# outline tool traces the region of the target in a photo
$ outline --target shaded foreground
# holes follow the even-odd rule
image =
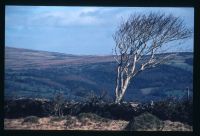
[[[113,130],[150,131],[192,131],[192,100],[174,100],[170,99],[168,100],[151,103],[135,103],[131,102],[127,103],[123,103],[119,105],[112,103],[107,103],[98,99],[92,99],[92,100],[80,103],[78,102],[70,102],[64,101],[60,104],[58,101],[54,101],[37,99],[18,99],[14,100],[7,100],[4,104],[4,110],[5,114],[4,123],[4,129],[9,130],[13,129],[30,130]]]

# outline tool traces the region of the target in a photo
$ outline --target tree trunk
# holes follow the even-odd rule
[[[116,83],[115,94],[116,100],[119,96],[119,85],[120,81],[119,83],[120,77],[120,67],[118,67],[117,70],[117,74]]]
[[[115,97],[115,102],[116,104],[120,104],[123,98],[128,86],[130,79],[128,76],[123,82],[125,82],[122,84],[124,85],[120,87],[122,88],[117,87],[120,85],[118,85],[120,83],[118,82],[116,83],[118,83],[116,86],[117,86],[116,89],[116,94],[119,94],[115,96],[116,98]]]

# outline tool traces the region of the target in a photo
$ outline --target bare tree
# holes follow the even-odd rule
[[[150,68],[155,67],[171,59],[175,56],[175,53],[166,53],[170,42],[179,41],[191,37],[192,31],[185,26],[182,19],[178,17],[173,16],[172,14],[168,15],[163,14],[159,13],[150,13],[147,15],[131,15],[127,21],[123,21],[113,36],[114,40],[116,44],[114,51],[114,57],[118,64],[117,71],[116,85],[115,92],[115,103],[119,103],[121,102],[129,84],[131,79],[136,76],[140,72]]]
[[[53,108],[53,113],[56,114],[54,115],[59,117],[63,116],[64,103],[65,103],[64,95],[61,91],[57,91],[57,93],[56,91],[53,97],[53,106],[52,104]]]

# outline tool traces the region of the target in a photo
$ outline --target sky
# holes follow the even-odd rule
[[[5,47],[12,47],[30,49],[47,51],[54,52],[58,52],[70,54],[83,55],[111,55],[114,47],[115,43],[112,37],[119,25],[122,20],[126,20],[131,14],[147,14],[150,12],[159,12],[168,14],[172,14],[183,19],[186,26],[193,29],[194,25],[194,8],[172,8],[150,7],[146,8],[142,7],[99,7],[57,6],[6,6],[5,19]],[[182,46],[182,51],[193,51],[193,38],[183,42]],[[178,50],[178,48],[174,48],[173,50]]]

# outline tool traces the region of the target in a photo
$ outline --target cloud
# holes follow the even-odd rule
[[[6,45],[13,45],[13,47],[22,47],[26,48],[28,47],[40,50],[46,49],[53,51],[57,50],[61,52],[66,50],[66,53],[77,53],[77,50],[80,49],[79,53],[86,54],[108,54],[112,50],[114,43],[112,36],[116,30],[122,19],[126,20],[130,14],[139,13],[149,13],[150,11],[154,12],[160,11],[168,13],[172,13],[176,16],[181,16],[189,26],[193,26],[193,22],[194,12],[192,8],[157,8],[125,7],[75,7],[73,6],[69,7],[55,6],[51,7],[47,6],[6,6],[5,23],[6,23],[5,34],[5,39]],[[191,42],[186,45],[191,45]]]
[[[105,25],[107,26],[115,24],[119,22],[118,16],[125,16],[126,13],[121,13],[123,10],[120,8],[116,8],[112,7],[108,8],[102,7],[45,7],[41,6],[37,7],[29,6],[8,6],[6,9],[6,26],[10,27],[15,28],[17,29],[19,26],[23,27],[27,29],[33,27],[40,27],[44,28],[49,27],[56,27],[77,26],[96,26]]]
[[[131,15],[129,14],[138,13],[148,13],[151,11],[156,11],[156,12],[160,11],[168,13],[172,13],[175,15],[180,16],[187,21],[186,22],[186,23],[192,25],[193,22],[191,22],[192,17],[190,12],[187,11],[192,9],[188,8],[173,8],[173,10],[170,8],[158,8],[126,7],[108,7],[110,8],[104,7],[56,7],[34,6],[7,6],[6,9],[6,25],[10,27],[14,27],[19,28],[19,26],[27,28],[36,27],[55,27],[78,26],[95,26],[104,25],[106,26],[119,24],[119,23],[122,19],[126,19]],[[188,18],[190,19],[188,22]]]
[[[62,26],[66,26],[73,25],[71,26],[78,25],[97,25],[101,23],[101,19],[98,18],[94,16],[90,16],[84,15],[82,14],[87,14],[89,12],[93,12],[99,9],[95,8],[83,8],[83,9],[71,11],[52,11],[41,14],[43,15],[37,16],[31,21],[36,22],[40,22],[40,20],[47,20],[44,22],[48,24],[44,24],[46,25],[50,24],[48,25]]]
[[[66,9],[70,9],[70,7],[64,8],[61,9],[63,10],[53,10],[56,8],[52,7],[46,8],[45,6],[43,10],[42,11],[42,7],[34,9],[36,10],[39,9],[39,12],[32,12],[30,11],[34,8],[26,7],[17,7],[19,6],[11,8],[12,7],[7,8],[6,13],[6,25],[12,27],[16,27],[16,28],[20,26],[27,27],[55,27],[70,26],[74,26],[93,25],[100,25],[103,21],[104,20],[95,16],[91,16],[86,13],[95,12],[100,9],[95,7],[79,8],[72,8],[71,7],[72,11]],[[25,11],[23,15],[21,11]],[[25,12],[26,11],[28,11],[28,14]]]

